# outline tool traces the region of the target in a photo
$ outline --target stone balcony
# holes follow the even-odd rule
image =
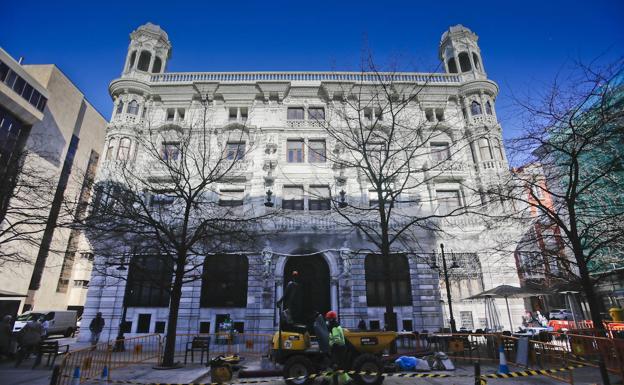
[[[111,123],[115,124],[132,125],[138,124],[143,125],[145,124],[145,120],[141,118],[137,115],[125,113],[121,113],[123,114],[117,114],[112,118]]]
[[[462,161],[448,160],[431,166],[425,165],[425,169],[427,170],[427,178],[443,179],[447,178],[452,179],[463,179],[468,177],[470,173],[471,166]]]
[[[478,169],[481,171],[495,171],[500,170],[507,169],[507,164],[505,161],[499,160],[487,160],[479,162]]]
[[[498,124],[497,120],[496,119],[493,115],[482,114],[480,115],[472,116],[472,121],[473,125],[482,126],[492,126]]]
[[[290,128],[320,128],[324,127],[324,121],[310,120],[287,120],[287,127]]]

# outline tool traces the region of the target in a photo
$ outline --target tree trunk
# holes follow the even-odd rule
[[[599,331],[598,336],[602,338],[606,336],[604,327],[600,313],[600,307],[594,288],[584,255],[580,243],[575,248],[575,257],[579,269],[579,273],[584,294],[587,300],[594,329]],[[604,358],[601,354],[599,357],[599,368],[603,384],[604,385],[610,385],[610,381]]]
[[[182,287],[185,264],[183,262],[187,259],[184,257],[178,257],[178,261],[176,264],[175,276],[171,291],[167,329],[167,333],[165,337],[165,346],[162,364],[163,367],[173,367],[174,365],[177,325],[182,288]]]

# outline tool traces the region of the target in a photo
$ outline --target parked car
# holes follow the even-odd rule
[[[13,329],[14,334],[20,330],[30,321],[35,321],[44,316],[48,323],[48,336],[53,335],[57,335],[59,334],[68,337],[74,334],[77,329],[77,312],[69,310],[62,310],[60,311],[28,311],[17,317]]]
[[[549,319],[554,320],[573,320],[573,316],[572,312],[568,309],[553,309],[549,314]]]

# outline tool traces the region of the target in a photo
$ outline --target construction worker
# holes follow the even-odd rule
[[[347,370],[346,365],[344,365],[344,360],[346,353],[346,344],[343,330],[338,321],[336,312],[332,310],[326,313],[326,319],[329,332],[329,344],[332,364],[334,368]],[[338,374],[338,384],[344,384],[348,383],[352,380],[347,373]]]

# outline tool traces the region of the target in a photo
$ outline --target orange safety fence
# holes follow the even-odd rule
[[[590,330],[582,334],[572,331],[565,333],[551,333],[564,349],[570,353],[571,361],[575,363],[583,363],[589,366],[598,366],[601,361],[604,363],[608,371],[620,375],[624,381],[624,339],[618,338],[604,337],[605,331]]]
[[[215,357],[221,355],[228,355],[237,354],[243,357],[259,357],[268,355],[271,346],[272,334],[251,333],[213,333],[207,334],[192,333],[190,334],[176,334],[176,356],[179,357],[186,355],[188,349],[192,348],[194,339],[204,339],[209,338],[208,352],[209,357]]]
[[[157,334],[147,335],[127,338],[122,340],[105,342],[99,343],[93,346],[78,350],[72,351],[65,355],[60,365],[60,374],[57,385],[68,385],[72,383],[74,372],[76,367],[80,368],[80,372],[81,384],[87,378],[100,378],[106,367],[110,376],[114,369],[125,367],[135,364],[149,362],[158,363],[161,356],[162,347],[161,340],[161,336]]]

